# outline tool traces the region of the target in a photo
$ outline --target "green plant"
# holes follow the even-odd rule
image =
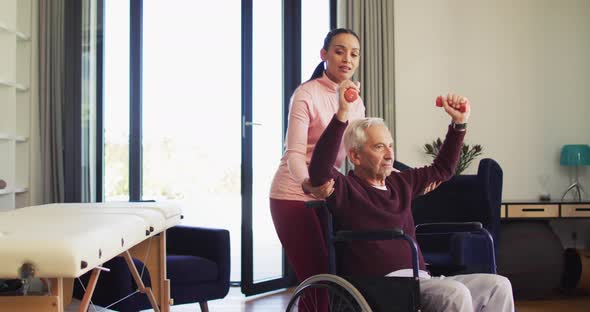
[[[470,147],[469,145],[463,144],[461,150],[460,157],[457,166],[456,170],[455,175],[458,175],[465,170],[476,157],[481,156],[483,152],[483,148],[480,144]],[[432,156],[433,160],[437,156],[443,143],[440,138],[438,138],[430,144],[425,144],[424,147],[426,154]]]

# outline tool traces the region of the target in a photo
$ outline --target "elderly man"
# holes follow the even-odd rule
[[[411,208],[412,200],[423,193],[424,188],[432,182],[445,181],[453,176],[466,130],[466,123],[471,112],[467,99],[458,95],[450,94],[442,98],[442,106],[452,120],[443,145],[437,157],[430,166],[398,172],[393,170],[393,140],[390,132],[381,119],[369,118],[357,120],[348,125],[348,114],[353,104],[345,101],[344,92],[352,82],[346,81],[340,85],[338,110],[316,145],[309,167],[310,179],[313,185],[320,185],[334,178],[334,191],[326,200],[333,210],[338,228],[350,230],[399,228],[415,239],[414,223]],[[505,277],[491,274],[471,274],[448,277],[432,277],[426,272],[423,257],[419,250],[421,300],[426,311],[514,311],[511,283]],[[411,267],[411,253],[406,243],[399,240],[352,242],[339,249],[342,274],[371,276],[402,275]],[[348,159],[355,167],[346,176],[332,168],[343,136]]]

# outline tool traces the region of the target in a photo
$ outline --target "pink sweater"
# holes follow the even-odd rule
[[[316,143],[338,109],[338,101],[337,92],[338,84],[329,79],[324,73],[323,77],[302,84],[295,91],[291,99],[288,122],[288,126],[285,143],[285,149],[271,186],[270,197],[274,199],[307,201],[315,198],[303,193],[301,185],[304,179],[308,177],[308,166]],[[356,101],[356,109],[349,113],[349,120],[364,118],[365,108],[360,96]],[[346,153],[343,147],[339,150],[334,166],[337,169],[341,167],[346,157]]]

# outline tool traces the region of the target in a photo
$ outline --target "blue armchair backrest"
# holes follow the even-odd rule
[[[479,221],[492,235],[497,250],[499,241],[500,213],[502,194],[503,173],[501,168],[495,160],[488,158],[483,158],[479,164],[477,174],[473,175],[459,175],[442,184],[435,190],[414,200],[412,206],[415,224],[439,222],[462,222]],[[395,163],[395,167],[401,170],[409,168],[401,163]]]

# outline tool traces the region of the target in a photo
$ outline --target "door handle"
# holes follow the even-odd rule
[[[245,120],[245,116],[242,116],[242,138],[245,138],[245,127],[247,126],[251,127],[252,126],[262,126],[262,123],[255,122],[251,121],[247,121]]]
[[[261,123],[246,121],[244,123],[245,126],[251,126],[256,125],[258,126],[263,125]]]

